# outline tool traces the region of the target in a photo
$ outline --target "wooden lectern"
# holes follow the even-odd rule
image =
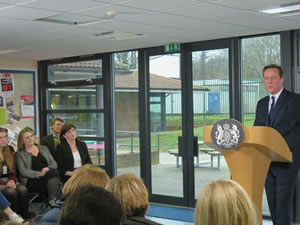
[[[292,162],[292,155],[287,144],[279,132],[272,128],[268,127],[261,127],[257,126],[253,127],[244,127],[244,138],[242,144],[237,149],[231,150],[223,150],[214,145],[211,139],[211,134],[212,126],[204,126],[204,142],[205,144],[222,152],[229,168],[233,180],[237,181],[248,193],[256,205],[258,211],[258,215],[260,219],[260,224],[262,224],[262,200],[265,180],[271,161],[284,162]]]

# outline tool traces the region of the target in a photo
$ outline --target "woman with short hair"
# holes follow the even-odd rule
[[[62,178],[62,182],[64,183],[73,175],[74,171],[84,165],[92,162],[88,152],[88,149],[86,143],[78,139],[76,133],[76,125],[69,123],[65,123],[61,129],[60,137],[61,143],[57,145],[56,157],[55,157],[58,165],[58,169]]]
[[[126,215],[126,221],[122,224],[127,225],[156,225],[160,224],[145,218],[146,213],[149,206],[148,191],[142,180],[133,174],[122,174],[111,179],[106,186],[105,189],[109,191],[119,200]]]

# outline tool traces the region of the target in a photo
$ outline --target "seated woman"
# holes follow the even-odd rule
[[[22,184],[16,184],[16,165],[14,152],[11,151],[8,145],[7,140],[7,129],[0,127],[0,190],[2,193],[8,200],[11,204],[11,208],[23,217],[23,218],[28,219],[35,217],[36,213],[32,212],[28,212],[28,208],[29,202],[27,188]]]
[[[123,224],[126,225],[158,225],[159,223],[146,219],[145,216],[149,205],[148,196],[148,192],[142,180],[133,174],[122,174],[110,180],[106,186],[105,189],[111,192],[120,202],[122,206],[124,212],[127,218]]]
[[[61,197],[60,180],[59,173],[57,169],[57,164],[51,155],[49,150],[44,146],[36,144],[33,129],[26,127],[20,131],[17,144],[18,146],[18,150],[16,153],[17,166],[20,176],[20,182],[26,186],[29,192],[34,192],[39,193],[41,198],[48,198],[48,202],[51,207],[55,204],[55,199]]]
[[[92,163],[89,155],[87,146],[84,142],[79,140],[76,135],[76,127],[72,124],[68,123],[63,125],[60,135],[61,143],[57,145],[56,157],[55,157],[58,165],[58,169],[61,175],[64,184],[73,174],[75,170],[79,168],[83,165],[88,163]]]
[[[225,179],[214,181],[204,186],[202,190],[198,199],[195,211],[195,225],[212,225],[210,224],[219,225],[258,225],[258,218],[256,209],[252,201],[246,192],[237,182],[231,180]]]
[[[107,184],[110,179],[109,177],[103,169],[95,165],[89,164],[87,164],[75,171],[73,175],[65,184],[63,188],[63,193],[64,197],[61,200],[57,201],[55,207],[49,211],[42,217],[41,221],[41,225],[52,225],[57,224],[59,216],[60,216],[61,208],[66,198],[67,198],[74,192],[82,186],[84,186],[88,184],[93,184],[99,187],[103,188]]]
[[[7,216],[10,221],[13,222],[20,223],[26,223],[24,224],[29,225],[29,222],[25,222],[24,219],[14,212],[10,207],[11,204],[10,203],[0,191],[0,208],[3,212],[5,216]]]

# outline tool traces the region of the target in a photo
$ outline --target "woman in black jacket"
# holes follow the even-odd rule
[[[79,140],[76,135],[76,128],[74,124],[68,123],[62,126],[60,135],[61,143],[57,145],[56,160],[58,165],[58,169],[62,178],[62,182],[65,183],[73,174],[75,170],[88,163],[92,163],[89,155],[87,146],[84,142]]]

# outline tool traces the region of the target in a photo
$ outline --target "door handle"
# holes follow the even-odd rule
[[[191,156],[191,154],[188,154],[187,151],[184,151],[185,147],[184,149],[184,143],[183,136],[178,136],[178,154],[179,156],[183,156],[186,157],[187,155]],[[193,151],[192,156],[197,157],[199,153],[198,136],[193,136],[193,140],[192,147]]]

